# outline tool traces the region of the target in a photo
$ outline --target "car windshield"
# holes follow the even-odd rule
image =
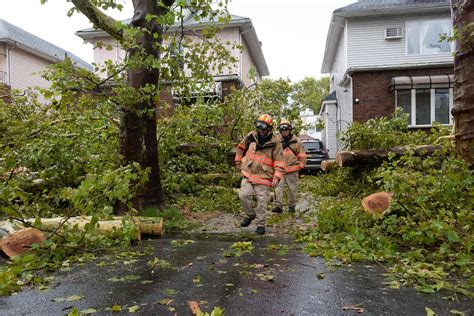
[[[318,150],[322,149],[322,145],[321,142],[304,142],[303,144],[306,151],[311,151]]]

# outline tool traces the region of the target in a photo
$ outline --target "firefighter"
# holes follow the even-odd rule
[[[282,121],[278,128],[280,133],[279,138],[282,145],[284,161],[285,163],[285,173],[283,178],[276,187],[274,206],[272,212],[281,214],[283,205],[282,201],[283,199],[283,191],[286,184],[288,187],[288,212],[295,212],[296,202],[296,195],[299,172],[305,165],[307,156],[303,144],[297,136],[293,134],[292,124],[287,120],[282,120]]]
[[[267,114],[261,114],[255,122],[255,130],[246,135],[238,145],[235,160],[237,169],[242,173],[243,177],[239,194],[241,206],[247,215],[241,222],[241,227],[247,227],[255,218],[257,227],[256,233],[261,235],[265,234],[266,214],[267,207],[270,199],[270,192],[271,188],[276,186],[283,177],[285,167],[283,159],[281,143],[272,131],[273,125],[273,119]],[[252,207],[253,197],[256,197],[257,203],[255,208]]]

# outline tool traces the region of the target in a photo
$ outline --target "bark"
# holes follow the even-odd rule
[[[455,134],[456,152],[473,167],[474,165],[474,0],[452,0],[452,4],[454,29],[457,29],[459,35],[456,39],[456,50],[454,60],[454,73],[455,77],[454,92],[454,106],[452,112],[455,122],[454,126]]]
[[[423,145],[414,147],[407,147],[403,146],[391,148],[387,150],[364,150],[344,151],[340,151],[336,153],[336,157],[335,159],[338,166],[343,167],[347,167],[365,165],[376,165],[381,163],[386,160],[388,160],[389,154],[394,154],[397,158],[413,150],[413,154],[416,156],[421,156],[430,155],[434,153],[441,146]]]

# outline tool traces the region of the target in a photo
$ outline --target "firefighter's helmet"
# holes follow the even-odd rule
[[[292,130],[292,125],[289,120],[283,119],[280,124],[278,128],[280,130],[278,131]]]
[[[255,127],[258,129],[263,129],[272,128],[273,126],[273,120],[270,115],[266,114],[263,114],[259,116],[255,122]]]

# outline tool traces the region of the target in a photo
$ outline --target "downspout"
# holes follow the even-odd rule
[[[7,45],[7,61],[8,67],[7,65],[8,73],[8,84],[12,89],[11,82],[11,49],[9,45]]]
[[[243,55],[243,49],[241,49],[239,53],[239,76],[242,81],[243,81],[242,73],[243,61],[242,63]],[[252,30],[253,28],[253,24],[251,27],[244,31],[240,31],[240,27],[239,30],[239,46],[242,46],[242,35]]]

